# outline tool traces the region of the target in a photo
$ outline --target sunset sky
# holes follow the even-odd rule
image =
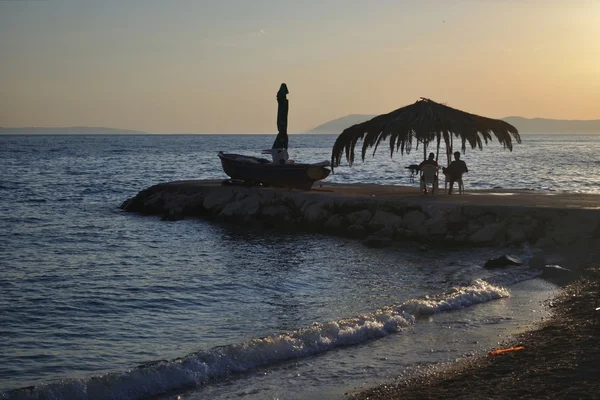
[[[290,92],[289,132],[303,132],[331,119],[354,113],[369,114],[385,113],[425,97],[471,112],[497,118],[514,115],[563,119],[600,119],[600,0],[419,0],[411,1],[389,0],[175,0],[36,1],[0,1],[0,126],[102,126],[162,133],[276,133],[276,91],[286,81]]]

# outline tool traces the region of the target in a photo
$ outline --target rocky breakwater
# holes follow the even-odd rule
[[[248,188],[241,186],[223,186],[217,181],[183,181],[159,184],[142,191],[121,205],[123,210],[150,215],[158,215],[167,221],[192,217],[205,218],[245,225],[287,230],[299,230],[351,237],[364,240],[369,246],[387,246],[398,240],[411,240],[437,245],[457,245],[508,246],[528,243],[540,248],[571,247],[583,248],[600,247],[600,210],[585,208],[563,208],[492,204],[479,200],[483,196],[474,196],[467,201],[461,196],[420,197],[415,195],[397,196],[375,196],[367,194],[350,194],[334,190],[295,191],[265,188]]]

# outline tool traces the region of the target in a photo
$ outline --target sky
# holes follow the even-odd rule
[[[352,114],[384,114],[425,97],[467,111],[495,118],[515,116],[567,119],[600,119],[600,0],[215,0],[113,0],[91,1],[45,0],[0,0],[0,126],[101,126],[161,133],[276,133],[276,92],[283,81],[289,86],[289,132],[303,132],[329,120]]]

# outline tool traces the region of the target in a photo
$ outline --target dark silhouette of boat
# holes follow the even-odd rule
[[[233,180],[249,186],[260,184],[268,186],[300,189],[309,191],[315,182],[326,178],[330,174],[331,170],[327,167],[330,162],[326,161],[319,163],[308,164],[302,163],[275,163],[267,159],[237,154],[219,152],[218,155],[221,161],[224,172]]]

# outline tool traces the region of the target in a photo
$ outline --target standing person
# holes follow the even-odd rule
[[[454,183],[458,181],[459,185],[459,194],[460,192],[460,187],[462,184],[462,174],[469,172],[466,163],[462,160],[460,160],[460,152],[456,151],[458,152],[454,152],[454,156],[455,160],[451,162],[446,171],[449,178],[449,187],[448,194],[452,194]]]

